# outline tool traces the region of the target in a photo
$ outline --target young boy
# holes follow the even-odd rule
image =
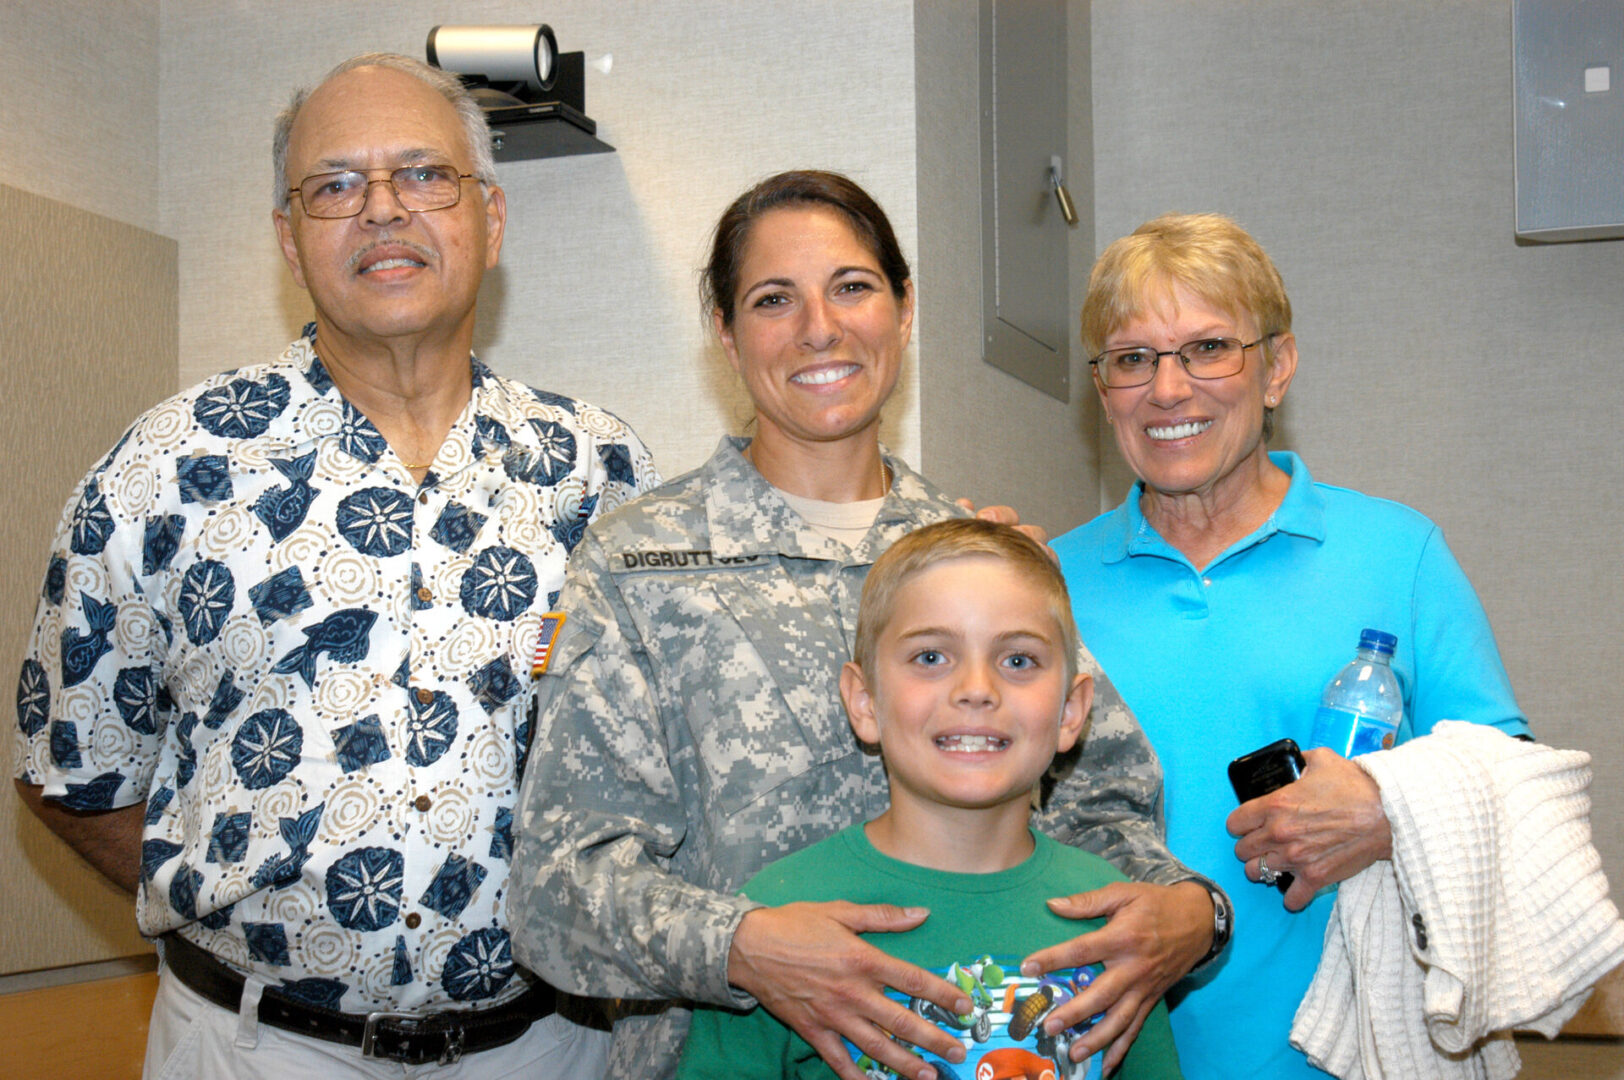
[[[1077,741],[1092,701],[1091,679],[1076,671],[1077,636],[1063,579],[1044,549],[1009,527],[964,518],[930,525],[900,540],[873,565],[862,594],[854,660],[841,671],[841,693],[857,739],[880,749],[887,767],[892,805],[884,814],[766,867],[743,891],[766,905],[838,899],[926,907],[932,913],[915,931],[868,936],[873,945],[955,982],[972,1002],[972,1013],[954,1017],[925,1001],[899,1001],[961,1037],[969,1056],[956,1066],[927,1055],[940,1080],[1079,1080],[1100,1075],[1100,1054],[1078,1064],[1069,1060],[1070,1043],[1090,1022],[1050,1037],[1041,1023],[1049,1011],[1086,985],[1097,972],[1082,968],[1029,978],[1018,974],[1022,957],[1101,925],[1064,919],[1048,911],[1045,899],[1090,890],[1124,878],[1099,857],[1056,844],[1028,827],[1036,787],[1054,757]],[[742,1014],[716,1009],[696,1010],[678,1080],[836,1077],[811,1047],[763,1009]],[[1181,1076],[1164,1005],[1157,1005],[1116,1075],[1127,1080]],[[897,1075],[865,1056],[857,1064],[876,1080]]]

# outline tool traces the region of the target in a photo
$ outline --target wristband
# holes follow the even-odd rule
[[[1231,939],[1233,928],[1233,910],[1227,895],[1211,881],[1198,877],[1190,877],[1182,880],[1198,884],[1208,892],[1214,910],[1212,940],[1208,951],[1194,966],[1191,971],[1198,970],[1210,962],[1224,951]]]

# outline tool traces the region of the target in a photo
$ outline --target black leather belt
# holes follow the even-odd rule
[[[317,1039],[359,1047],[363,1055],[416,1065],[431,1062],[450,1064],[465,1055],[507,1044],[521,1036],[533,1022],[556,1012],[554,989],[538,980],[523,994],[509,1003],[478,1011],[449,1011],[425,1015],[381,1011],[364,1014],[343,1013],[299,1002],[267,986],[257,1007],[260,1022]],[[245,977],[215,958],[212,954],[174,933],[162,935],[164,964],[185,986],[219,1006],[236,1013],[240,1007]]]

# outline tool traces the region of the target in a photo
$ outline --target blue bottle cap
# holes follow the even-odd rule
[[[1370,649],[1390,656],[1394,654],[1397,642],[1397,637],[1390,633],[1370,628],[1364,628],[1361,633],[1358,649]]]

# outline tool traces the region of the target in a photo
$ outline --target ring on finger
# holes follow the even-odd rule
[[[1258,878],[1259,882],[1267,885],[1272,885],[1278,880],[1279,872],[1269,868],[1266,861],[1266,857],[1260,855],[1258,869]]]

